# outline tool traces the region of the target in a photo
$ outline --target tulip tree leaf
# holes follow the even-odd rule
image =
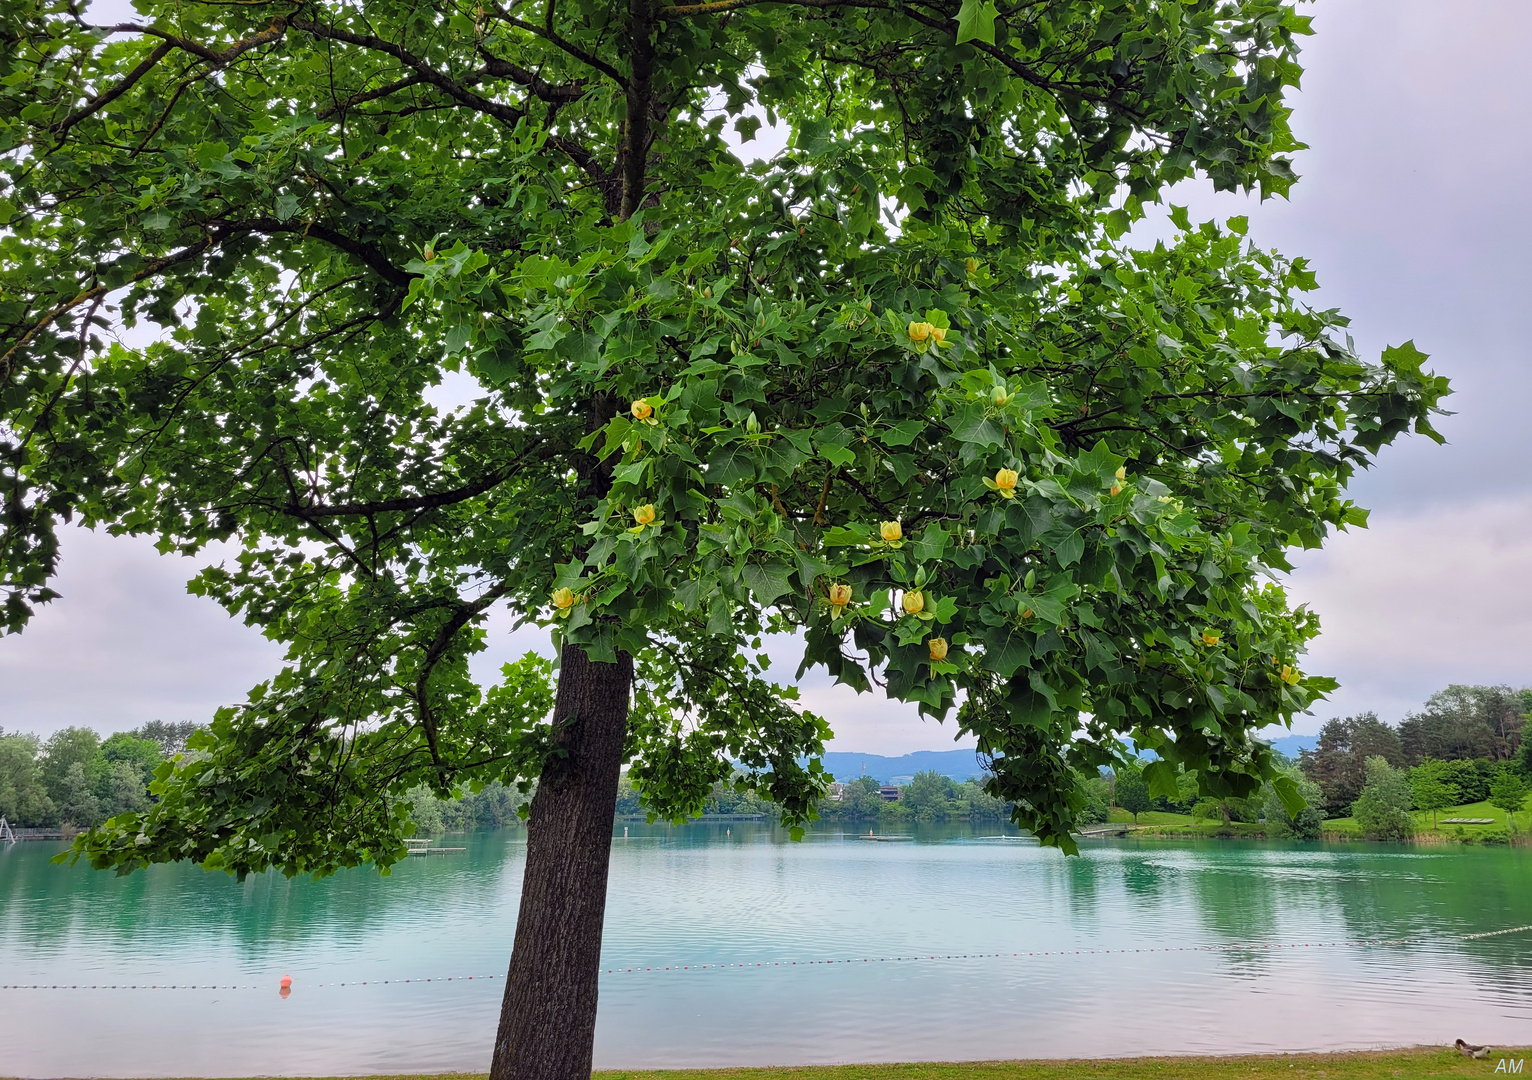
[[[991,45],[995,44],[995,23],[999,13],[992,0],[963,0],[957,18],[958,30],[955,43],[960,44],[973,40],[978,40]]]

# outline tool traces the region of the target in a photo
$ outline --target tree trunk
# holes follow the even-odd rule
[[[489,1080],[590,1080],[597,1002],[599,966],[613,821],[633,676],[633,658],[620,653],[618,663],[593,663],[578,645],[563,647],[553,722],[557,745],[567,752],[548,758],[531,805],[527,853],[517,926]]]

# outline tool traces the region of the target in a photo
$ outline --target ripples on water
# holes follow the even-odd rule
[[[765,1064],[1327,1049],[1470,1040],[1514,1045],[1532,1042],[1532,932],[1465,942],[1460,937],[1532,922],[1532,855],[1525,851],[1219,843],[1091,842],[1072,860],[1005,829],[922,828],[916,843],[872,843],[826,830],[797,845],[768,827],[737,823],[669,829],[632,826],[614,841],[604,967],[597,1041],[597,1067]],[[255,983],[261,990],[0,991],[0,1071],[16,1075],[237,1075],[439,1071],[486,1068],[502,980],[378,986],[381,979],[503,974],[514,930],[524,832],[473,835],[466,855],[413,859],[386,879],[357,870],[320,882],[264,876],[241,883],[186,867],[161,867],[127,878],[48,866],[46,844],[0,849],[0,983]],[[1122,953],[1115,950],[1329,942],[1415,938],[1426,944],[1332,948]],[[280,1000],[275,983],[284,971],[296,978],[292,997]],[[970,959],[899,961],[880,958],[964,954]]]

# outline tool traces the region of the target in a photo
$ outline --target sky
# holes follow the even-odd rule
[[[1339,678],[1343,687],[1292,728],[1310,734],[1330,717],[1371,710],[1394,723],[1449,683],[1532,683],[1532,472],[1523,465],[1532,376],[1525,343],[1532,341],[1532,223],[1524,195],[1532,167],[1532,82],[1523,77],[1523,43],[1532,31],[1532,6],[1521,0],[1444,5],[1436,0],[1322,0],[1304,6],[1318,33],[1304,44],[1303,90],[1293,96],[1301,178],[1286,201],[1213,193],[1206,184],[1182,184],[1166,201],[1188,205],[1194,221],[1247,214],[1254,243],[1309,258],[1322,286],[1315,303],[1346,312],[1363,356],[1412,339],[1456,390],[1439,425],[1448,446],[1415,437],[1383,452],[1377,468],[1353,481],[1351,496],[1372,511],[1371,527],[1336,536],[1322,552],[1296,552],[1289,594],[1319,612],[1324,629],[1303,667]],[[113,537],[72,528],[65,531],[57,600],[20,636],[0,638],[0,728],[44,733],[81,723],[109,733],[154,719],[206,721],[218,706],[236,703],[280,665],[282,648],[185,590],[186,579],[218,551],[193,560],[156,555],[151,540]],[[955,747],[953,725],[920,720],[911,709],[839,688],[812,674],[800,685],[804,704],[828,718],[837,733],[830,749],[887,754]],[[490,622],[491,648],[475,665],[483,678],[528,649],[549,650],[545,630],[510,631],[509,615]],[[771,643],[780,678],[797,667],[791,640]],[[1149,242],[1167,227],[1153,214],[1131,235]]]

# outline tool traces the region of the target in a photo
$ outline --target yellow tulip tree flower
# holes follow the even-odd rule
[[[1019,475],[1016,470],[1008,468],[999,468],[992,479],[984,476],[983,483],[988,489],[995,492],[1005,499],[1015,498]]]

